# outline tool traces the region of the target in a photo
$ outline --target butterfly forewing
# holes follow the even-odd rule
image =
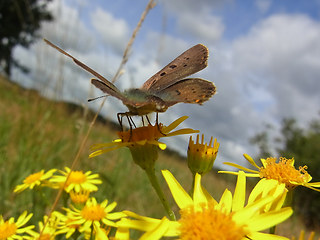
[[[127,100],[126,99],[120,91],[116,91],[107,84],[99,80],[95,79],[91,79],[91,82],[94,86],[98,88],[105,93],[117,98],[123,101]]]
[[[121,93],[120,92],[117,87],[101,75],[83,63],[60,48],[48,40],[47,39],[43,39],[46,43],[60,52],[65,55],[72,59],[76,64],[99,79],[106,85],[107,85],[109,89],[111,89],[115,92]],[[109,94],[113,96],[115,95]]]
[[[166,66],[161,70],[154,75],[144,83],[141,89],[147,90],[151,93],[159,92],[164,89],[182,79],[203,69],[207,66],[208,52],[207,47],[201,44],[197,44],[183,53]]]
[[[215,86],[212,82],[198,78],[190,78],[188,79],[184,79],[177,82],[157,93],[156,96],[160,97],[165,103],[169,107],[175,104],[180,102],[202,104],[203,102],[208,100],[211,96],[215,94],[216,90]]]

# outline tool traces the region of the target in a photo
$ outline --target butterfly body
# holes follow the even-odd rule
[[[127,107],[131,115],[145,115],[150,113],[151,112],[165,112],[168,108],[165,103],[161,98],[151,94],[146,91],[142,89],[135,88],[131,88],[131,89],[126,90],[123,92],[124,100],[122,101]]]
[[[112,83],[95,71],[66,52],[49,41],[44,39],[45,42],[65,55],[71,58],[78,65],[99,79],[91,79],[91,83],[105,93],[114,97],[122,101],[124,105],[126,105],[129,111],[127,115],[145,115],[154,112],[164,112],[170,107],[175,104],[182,102],[184,103],[201,104],[213,96],[216,92],[216,87],[212,82],[198,78],[185,78],[203,69],[207,66],[208,50],[204,45],[198,44],[187,50],[150,78],[143,84],[141,88],[134,88],[126,90],[122,92]]]

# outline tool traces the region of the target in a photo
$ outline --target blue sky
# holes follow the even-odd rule
[[[205,134],[205,139],[209,140],[211,135],[217,138],[221,145],[217,162],[220,167],[223,161],[242,160],[242,153],[255,154],[257,149],[249,144],[248,139],[262,130],[265,124],[270,123],[274,125],[277,133],[281,120],[285,117],[295,117],[303,127],[313,119],[319,117],[320,89],[320,0],[258,0],[254,1],[216,0],[159,0],[157,5],[149,12],[133,46],[129,60],[120,79],[115,83],[121,90],[131,87],[139,87],[152,75],[188,48],[198,43],[204,43],[210,51],[208,67],[197,74],[197,76],[212,81],[217,85],[218,93],[202,106],[186,104],[175,105],[165,113],[160,115],[160,120],[167,124],[184,114],[190,116],[183,126],[198,129]],[[146,0],[131,1],[127,0],[108,1],[70,0],[60,1],[54,0],[50,6],[56,18],[54,22],[43,24],[40,34],[58,45],[109,79],[114,75],[121,60],[122,53],[147,3]],[[84,105],[88,98],[101,95],[100,91],[90,86],[90,75],[78,67],[74,63],[40,41],[28,50],[20,48],[15,49],[15,55],[33,70],[27,77],[17,71],[14,72],[14,79],[26,87],[36,88],[44,95],[51,98],[58,98]],[[126,111],[125,107],[116,99],[109,98],[103,110],[104,115],[115,120],[116,113]],[[188,137],[168,139],[170,145],[184,154]],[[97,109],[101,101],[88,103],[90,108]]]

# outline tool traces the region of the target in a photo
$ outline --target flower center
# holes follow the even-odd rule
[[[276,163],[276,158],[267,158],[266,161],[266,166],[259,169],[260,173],[259,173],[261,178],[274,179],[282,183],[285,183],[288,188],[292,188],[296,185],[291,184],[290,181],[301,183],[310,181],[310,176],[305,169],[307,169],[307,166],[301,167],[299,167],[299,170],[295,169],[293,165],[294,160],[292,159],[287,159],[283,157],[280,157],[280,159],[278,163]]]
[[[248,232],[245,230],[244,225],[237,225],[232,219],[232,214],[225,214],[219,210],[215,210],[212,204],[209,204],[209,206],[202,206],[202,211],[195,211],[193,207],[188,208],[180,210],[181,216],[179,223],[181,224],[180,229],[181,233],[179,238],[183,240],[200,239],[204,239],[213,240],[217,239],[222,240],[239,240],[245,237]]]
[[[161,130],[163,126],[161,123],[157,126],[157,125],[154,126],[149,124],[148,126],[139,127],[131,130],[119,132],[118,133],[119,138],[122,139],[122,142],[136,142],[145,140],[149,141],[152,140],[156,140],[163,136],[163,135],[159,129]]]
[[[70,185],[72,183],[76,184],[80,184],[86,182],[87,178],[85,174],[84,175],[82,171],[72,171],[70,174],[69,179],[68,177],[67,185]]]
[[[17,227],[15,223],[10,223],[8,221],[4,222],[4,223],[0,225],[0,239],[6,239],[10,237],[16,233]]]
[[[82,209],[81,214],[83,217],[85,219],[93,221],[99,221],[105,217],[106,215],[105,211],[104,213],[104,208],[103,208],[98,204],[99,205],[91,206],[86,206]]]
[[[30,184],[39,180],[41,180],[39,179],[43,176],[43,172],[40,171],[40,172],[29,175],[24,181],[25,184]]]

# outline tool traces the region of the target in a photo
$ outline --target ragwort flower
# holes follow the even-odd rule
[[[248,172],[250,173],[246,173],[246,177],[257,177],[269,179],[275,179],[280,183],[284,183],[288,190],[292,189],[298,186],[304,186],[316,191],[320,192],[320,186],[320,182],[316,182],[310,183],[312,179],[306,170],[307,166],[300,167],[297,170],[294,166],[294,159],[287,159],[281,156],[278,163],[275,158],[260,159],[263,167],[259,167],[249,155],[245,154],[243,155],[249,163],[259,170],[252,170],[248,168],[241,166],[237,164],[227,162],[223,164],[229,165]],[[239,172],[225,171],[219,171],[219,173],[227,173],[237,175]]]
[[[261,239],[288,239],[280,236],[259,232],[276,225],[287,219],[293,213],[291,208],[281,208],[286,196],[287,191],[284,184],[279,184],[274,180],[264,180],[254,188],[249,197],[247,205],[245,205],[245,190],[246,180],[244,172],[239,172],[235,191],[233,195],[230,191],[226,189],[218,203],[201,185],[201,175],[196,173],[193,197],[192,199],[172,175],[169,171],[162,171],[175,200],[180,209],[181,217],[179,221],[170,221],[165,218],[160,220],[141,216],[129,211],[124,211],[127,215],[134,219],[123,219],[117,225],[147,232],[142,239],[159,239],[164,236],[171,237],[178,237],[183,240],[194,239],[223,239],[230,240]]]
[[[62,176],[54,175],[50,180],[51,183],[58,185],[61,187],[64,186],[64,190],[69,193],[72,190],[76,192],[86,191],[93,192],[98,190],[97,186],[95,185],[103,183],[102,182],[99,178],[99,174],[92,174],[91,170],[84,173],[82,172],[84,171],[71,171],[71,169],[67,167],[65,167],[66,172],[62,171],[58,171],[62,174]]]
[[[45,173],[44,169],[36,173],[34,173],[30,175],[23,180],[23,184],[16,186],[14,190],[15,193],[21,192],[27,188],[32,189],[37,186],[47,186],[49,182],[48,181],[48,180],[53,174],[56,170],[57,169],[52,169]]]
[[[129,147],[130,149],[140,147],[138,146],[143,146],[147,144],[156,146],[163,150],[166,148],[166,144],[159,142],[159,139],[163,137],[168,137],[185,134],[195,133],[199,132],[199,131],[188,128],[172,131],[174,129],[189,117],[185,116],[173,121],[169,126],[165,126],[160,123],[157,125],[156,123],[154,126],[150,124],[146,126],[136,128],[125,131],[118,132],[119,139],[117,139],[110,143],[97,144],[93,145],[91,149],[94,151],[88,156],[91,158],[113,150],[115,150],[124,147]]]
[[[114,221],[126,216],[124,213],[118,212],[110,212],[117,206],[116,201],[108,205],[108,200],[105,200],[101,203],[97,203],[96,198],[90,198],[86,203],[86,205],[82,209],[78,209],[72,206],[69,210],[69,208],[65,208],[66,212],[67,210],[68,223],[66,226],[70,225],[75,226],[79,226],[79,232],[91,232],[92,229],[98,229],[101,227],[106,226],[117,227]]]
[[[196,142],[196,143],[192,140],[192,136],[190,136],[187,155],[188,165],[189,168],[193,174],[194,176],[197,172],[198,173],[202,175],[212,170],[213,165],[217,155],[219,147],[219,144],[216,139],[215,139],[213,143],[213,138],[212,136],[209,143],[210,144],[204,143],[204,135],[202,135],[201,140],[201,144],[199,141],[199,135],[197,135]]]
[[[56,236],[58,233],[57,231],[60,221],[59,215],[55,214],[57,212],[53,212],[50,218],[47,217],[49,216],[44,216],[43,221],[39,222],[39,231],[33,236],[35,236],[35,240],[54,240]]]
[[[29,226],[25,227],[21,227],[24,225],[29,221],[33,214],[32,213],[28,214],[27,215],[27,211],[24,211],[19,217],[16,222],[15,222],[13,217],[6,221],[5,222],[1,214],[0,217],[0,239],[3,240],[12,240],[19,239],[17,240],[24,239],[34,239],[35,232],[33,231],[34,225]]]

